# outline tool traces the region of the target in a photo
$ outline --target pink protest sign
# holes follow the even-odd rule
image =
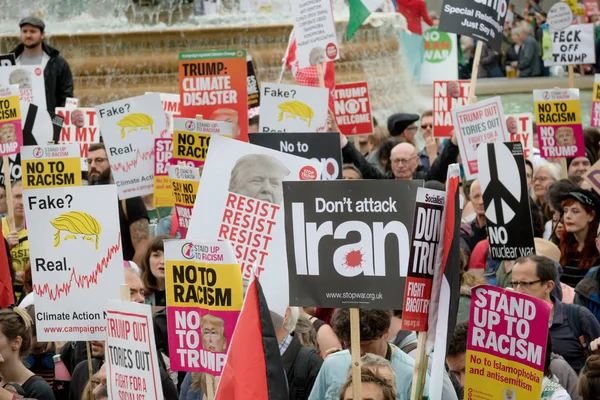
[[[0,156],[6,156],[14,154],[18,154],[23,143],[20,101],[18,95],[10,95],[6,97],[0,97]]]
[[[479,398],[496,399],[516,398],[518,399],[533,398],[541,393],[551,307],[549,303],[521,293],[483,284],[472,289],[472,295],[466,358],[465,393],[478,393]]]

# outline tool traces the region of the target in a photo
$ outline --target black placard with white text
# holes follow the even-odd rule
[[[527,188],[525,166],[522,142],[497,142],[479,146],[478,150],[479,176],[484,201],[491,255],[493,259],[511,260],[535,253],[533,230],[530,208],[530,200]]]
[[[12,66],[16,65],[16,61],[15,56],[12,52],[7,54],[0,54],[0,67],[8,66]]]
[[[310,159],[315,159],[323,164],[323,170],[321,176],[322,180],[342,179],[342,160],[340,140],[340,134],[336,132],[321,133],[296,133],[292,134],[284,133],[267,133],[253,134],[249,135],[249,142],[253,144]]]
[[[309,182],[283,182],[286,238],[290,300],[290,305],[342,308],[402,309],[404,289],[409,260],[411,238],[417,190],[422,185],[423,181],[365,180],[361,181]]]

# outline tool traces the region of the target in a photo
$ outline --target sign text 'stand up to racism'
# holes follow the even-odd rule
[[[157,138],[155,141],[154,151],[155,155],[154,158],[155,162],[154,173],[154,194],[153,201],[155,207],[173,207],[174,203],[171,181],[168,174],[168,169],[169,163],[172,157],[173,149],[173,139],[167,138]]]
[[[200,180],[200,173],[198,167],[177,166],[169,165],[168,172],[172,188],[172,196],[174,200],[175,214],[178,224],[181,238],[186,238],[194,204],[195,202]]]
[[[536,399],[541,394],[545,367],[545,356],[551,305],[545,301],[523,294],[487,285],[474,287],[471,303],[466,359],[465,393],[480,393],[482,398],[497,399]]]
[[[80,167],[79,148],[77,144],[66,144],[64,145],[30,146],[25,146],[21,148],[21,156],[23,167],[23,188],[28,189],[48,187],[58,187],[81,186],[82,182]]]
[[[534,106],[540,153],[541,157],[548,158],[563,158],[585,156],[585,148],[581,117],[579,94],[579,89],[555,89],[551,90],[533,90]]]
[[[208,151],[211,135],[222,135],[231,137],[233,127],[232,123],[219,121],[201,120],[184,118],[175,118],[174,122],[173,151],[173,155],[170,161],[170,165],[179,165],[183,162],[186,165],[192,167],[198,167],[204,164]]]
[[[402,292],[409,263],[410,232],[413,222],[417,188],[422,185],[422,181],[383,181],[288,182],[284,182],[284,200],[287,256],[290,291],[290,304],[298,306],[349,307],[390,309],[402,304],[404,296]]]

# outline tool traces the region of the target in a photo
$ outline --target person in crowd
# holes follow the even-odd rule
[[[119,219],[121,236],[123,259],[129,261],[134,261],[137,265],[141,265],[144,253],[150,240],[149,223],[148,213],[141,197],[140,196],[119,201]],[[87,159],[88,169],[88,180],[90,185],[102,185],[114,183],[104,143],[95,143],[89,146]]]
[[[153,238],[156,234],[157,227],[161,219],[170,217],[173,211],[173,207],[154,207],[154,193],[152,193],[147,195],[141,196],[147,211],[149,219],[149,228],[151,236]]]
[[[32,325],[33,323],[26,310],[17,307],[5,309],[0,310],[0,387],[5,388],[12,386],[14,392],[23,394],[25,398],[41,400],[54,400],[54,395],[52,389],[42,377],[36,375],[25,366],[22,359],[29,355],[32,342]]]
[[[422,20],[431,27],[434,23],[430,18],[427,12],[426,3],[422,0],[396,0],[397,11],[406,18],[407,26],[407,30],[401,32],[400,37],[400,41],[403,48],[404,54],[411,56],[404,57],[406,69],[410,74],[415,82],[419,82],[422,64],[424,59],[424,47],[422,35]]]
[[[518,292],[527,294],[550,303],[553,307],[551,320],[550,333],[556,353],[562,356],[577,373],[583,368],[586,357],[586,350],[593,339],[600,337],[600,323],[588,309],[574,304],[565,304],[551,294],[554,288],[557,275],[555,264],[549,258],[536,255],[532,255],[517,259],[513,268],[510,286]]]
[[[45,23],[39,18],[31,16],[22,19],[19,23],[21,44],[11,51],[15,56],[17,65],[40,65],[44,71],[44,80],[46,96],[46,104],[48,113],[54,115],[56,107],[64,107],[68,97],[73,97],[73,80],[70,68],[66,60],[62,57],[57,49],[51,47],[44,42]]]
[[[354,165],[350,164],[345,164],[342,166],[343,178],[345,180],[358,180],[362,179],[362,176],[359,170]]]
[[[377,164],[379,159],[377,153],[379,148],[382,143],[390,139],[390,134],[386,127],[382,126],[378,126],[374,128],[374,132],[372,135],[368,135],[367,139],[368,141],[368,153],[366,157],[368,161],[374,164]]]
[[[419,115],[415,114],[398,113],[391,115],[388,119],[387,124],[390,135],[398,140],[405,141],[415,146],[415,139],[418,129],[416,123],[419,119]]]
[[[541,76],[540,49],[533,35],[533,28],[525,22],[522,22],[519,26],[520,30],[519,33],[519,37],[521,41],[521,47],[518,56],[518,61],[514,61],[510,64],[513,68],[518,69],[517,75],[522,78]]]
[[[583,176],[588,170],[595,161],[591,151],[586,148],[586,155],[584,156],[569,158],[566,159],[567,163],[568,175],[569,177],[574,176]]]
[[[319,345],[317,339],[317,333],[313,325],[310,320],[302,315],[300,315],[297,322],[295,327],[294,334],[298,339],[303,346],[314,349],[318,353],[320,354],[320,350]]]
[[[282,364],[285,370],[288,383],[289,393],[289,398],[296,400],[303,400],[307,399],[312,390],[320,370],[323,363],[322,359],[314,349],[302,345],[297,337],[293,332],[301,312],[298,307],[288,307],[283,318],[278,313],[271,312],[271,316],[280,351]]]
[[[33,304],[25,308],[32,322],[31,330],[32,334],[30,352],[28,356],[23,359],[24,365],[36,375],[42,377],[52,388],[54,383],[54,364],[53,357],[56,353],[60,353],[63,342],[37,342],[37,336],[35,314],[35,307]]]
[[[71,373],[71,380],[69,388],[69,400],[77,400],[81,399],[85,390],[87,384],[90,377],[88,367],[88,362],[86,357],[83,360],[79,361]],[[97,373],[103,365],[105,360],[105,341],[92,341],[90,344],[91,355],[92,359],[91,363],[92,367],[92,374]],[[66,356],[65,349],[77,342],[72,342],[65,345],[61,354],[61,359],[65,360]]]
[[[546,195],[547,199],[545,211],[545,217],[547,220],[544,231],[544,239],[549,240],[558,245],[564,229],[563,220],[563,216],[561,212],[562,208],[561,204],[565,196],[571,191],[579,187],[571,180],[567,179],[562,179],[548,186]]]
[[[315,313],[315,309],[305,309],[301,309],[301,316],[308,319],[314,328],[316,334],[318,346],[321,356],[324,357],[325,353],[330,349],[341,349],[342,347],[338,338],[329,324],[313,315]]]
[[[546,193],[550,185],[561,179],[561,169],[558,164],[550,162],[545,162],[538,165],[534,172],[532,181],[533,187],[533,193],[535,197],[535,201],[539,208],[543,210],[547,201],[546,197]]]
[[[166,306],[165,283],[165,279],[164,244],[164,240],[172,239],[172,237],[167,235],[159,235],[152,240],[149,245],[141,265],[142,272],[141,277],[145,288],[146,298],[146,303],[155,306]]]
[[[598,221],[600,209],[600,198],[593,192],[580,189],[574,189],[563,198],[562,207],[564,230],[560,243],[561,255],[560,263],[563,267],[562,282],[574,288],[594,265],[600,265],[600,254],[595,245],[595,240],[599,225]]]
[[[459,303],[457,317],[457,321],[468,321],[470,316],[470,310],[472,293],[471,292],[473,287],[480,285],[486,284],[485,279],[478,274],[472,271],[467,271],[461,270],[461,282]]]
[[[442,149],[440,144],[440,140],[433,136],[433,124],[434,122],[432,110],[426,110],[421,115],[421,134],[425,140],[425,147],[418,153],[420,164],[423,168],[424,171],[428,171],[437,158]]]
[[[384,358],[380,356],[371,353],[367,353],[360,358],[361,368],[365,368],[377,373],[391,385],[395,389],[396,379],[394,370],[390,362]],[[351,375],[351,369],[348,373]]]
[[[526,177],[528,190],[531,194],[531,191],[533,180],[534,167],[532,162],[526,158],[525,163]]]
[[[477,244],[481,241],[487,239],[487,231],[486,227],[487,221],[485,214],[485,210],[483,196],[479,179],[475,179],[470,186],[470,200],[476,215],[474,220],[470,224],[471,232],[471,236],[465,238],[471,251],[473,252]]]
[[[504,75],[500,66],[499,54],[495,51],[489,43],[485,42],[483,45],[478,72],[478,78],[490,78],[503,77]]]
[[[542,400],[571,400],[572,398],[569,392],[565,388],[563,384],[555,373],[555,368],[562,376],[566,376],[568,382],[572,384],[576,382],[576,374],[568,364],[564,360],[553,363],[552,340],[551,335],[548,335],[547,342],[544,366],[544,373],[542,381],[542,392],[540,398]],[[576,384],[575,387],[570,389],[576,391]]]
[[[7,217],[2,218],[2,233],[8,243],[11,253],[12,263],[12,267],[15,272],[15,279],[13,282],[13,290],[15,297],[16,303],[19,303],[22,298],[25,297],[23,288],[24,276],[24,269],[30,258],[28,236],[27,230],[25,226],[25,218],[23,200],[23,188],[21,180],[17,180],[12,183],[12,192],[14,219],[14,230],[11,230]]]
[[[130,301],[141,304],[145,304],[145,289],[142,281],[138,275],[130,268],[124,268],[125,280],[125,284],[129,285],[130,295]]]
[[[360,323],[361,355],[372,353],[380,356],[391,362],[396,375],[397,399],[410,398],[414,366],[414,360],[388,341],[388,331],[391,321],[391,313],[385,310],[360,309]],[[345,381],[347,372],[351,364],[351,356],[348,349],[329,355],[325,360],[318,375],[309,399],[313,400],[322,399],[333,399],[340,395]],[[346,349],[350,343],[350,309],[337,309],[334,313],[332,324],[334,331]]]
[[[4,218],[7,214],[8,212],[8,208],[6,196],[6,189],[4,185],[0,184],[0,218]]]
[[[583,400],[594,400],[599,398],[600,394],[600,355],[593,355],[586,360],[585,365],[579,377],[578,386],[578,391]]]
[[[583,129],[584,135],[584,140],[585,148],[590,150],[592,156],[594,160],[592,164],[596,162],[600,157],[600,131],[596,128],[590,128],[592,127]]]
[[[507,40],[508,44],[505,51],[505,65],[513,69],[515,69],[513,62],[518,64],[518,58],[521,47],[520,28],[511,29],[510,36],[506,37],[511,39]]]
[[[446,362],[449,368],[450,374],[454,375],[460,384],[460,388],[464,388],[464,384],[466,364],[466,356],[468,333],[468,321],[457,323],[449,340],[448,349],[446,355]]]
[[[374,155],[378,156],[370,158],[375,160],[373,164],[381,173],[386,174],[391,174],[391,164],[390,159],[392,150],[396,145],[406,141],[403,139],[391,138],[386,140],[382,143],[374,154]]]
[[[249,119],[249,122],[248,133],[259,133],[259,115],[257,114]]]
[[[376,372],[371,368],[361,368],[361,390],[363,399],[376,400],[392,400],[396,399],[396,392],[394,386],[383,376]],[[341,392],[338,398],[341,400],[352,400],[357,398],[353,396],[352,381],[352,374],[349,374],[348,378],[342,387]]]

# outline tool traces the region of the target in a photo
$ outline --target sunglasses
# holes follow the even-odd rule
[[[421,129],[430,129],[434,126],[430,124],[428,125],[421,125]]]

